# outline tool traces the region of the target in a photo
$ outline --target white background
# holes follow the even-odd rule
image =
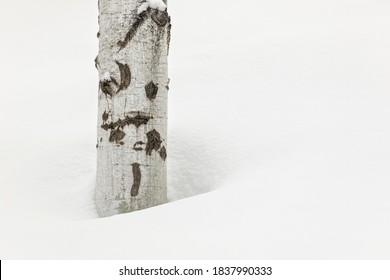
[[[335,259],[388,259],[390,255],[390,147],[390,84],[389,76],[390,54],[390,2],[382,0],[284,0],[266,1],[260,0],[168,1],[173,24],[170,54],[169,131],[169,204],[139,212],[97,220],[93,200],[95,162],[97,91],[97,74],[93,61],[97,53],[97,4],[95,0],[61,0],[1,1],[0,20],[1,135],[0,140],[0,259]]]
[[[98,280],[111,279],[170,279],[185,280],[189,279],[198,280],[241,279],[246,280],[255,279],[284,280],[289,279],[310,280],[314,278],[319,280],[340,279],[368,279],[385,280],[389,279],[390,273],[388,269],[389,265],[389,261],[204,261],[183,261],[173,260],[171,261],[6,261],[2,266],[2,277],[6,280],[32,279],[47,280],[55,278],[59,280],[78,279],[94,279]],[[185,269],[202,269],[204,274],[201,276],[135,276],[131,275],[119,276],[119,270],[125,267],[129,269],[135,269],[139,268],[150,269],[172,269],[176,266],[181,273]],[[226,267],[228,266],[243,267],[272,267],[272,274],[269,276],[251,276],[247,275],[223,276],[217,276],[213,275],[213,267]],[[209,273],[205,272],[209,269]]]

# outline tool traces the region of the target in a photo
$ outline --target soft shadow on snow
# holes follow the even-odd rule
[[[77,220],[95,219],[97,216],[94,200],[95,177],[96,171],[96,153],[89,135],[80,135],[84,137],[69,139],[68,145],[46,145],[46,149],[40,153],[32,156],[31,161],[36,163],[33,172],[26,169],[25,174],[34,188],[24,186],[22,191],[16,195],[24,201],[30,200],[32,194],[35,201],[35,208],[45,216],[55,218]],[[193,126],[191,130],[187,130],[178,125],[173,125],[169,130],[168,161],[168,201],[171,202],[212,191],[222,186],[232,173],[234,164],[237,172],[237,163],[234,159],[234,153],[231,153],[231,144],[219,133],[212,134],[209,128],[205,134],[205,128],[197,128]],[[22,184],[15,181],[19,188]]]
[[[229,158],[229,146],[226,142],[224,146],[220,135],[210,135],[207,129],[207,138],[205,131],[193,129],[189,130],[174,128],[169,132],[168,179],[168,201],[173,201],[212,191],[221,186],[228,176],[232,168],[233,160]]]
[[[92,138],[82,134],[81,137],[71,138],[66,145],[46,144],[41,153],[31,155],[30,163],[36,163],[33,170],[27,168],[23,170],[24,178],[28,177],[30,184],[35,187],[24,186],[20,181],[15,180],[16,188],[22,187],[21,191],[15,194],[21,201],[25,201],[31,208],[36,208],[45,216],[55,218],[77,220],[95,219],[97,216],[94,200],[95,177],[96,171],[96,151],[93,146]],[[183,128],[179,125],[173,125],[170,129],[168,152],[168,198],[169,202],[209,192],[222,186],[231,173],[234,162],[230,143],[224,139],[219,133],[211,134],[209,128],[207,135],[203,129],[193,127],[190,131]],[[34,197],[35,206],[31,205],[31,197]]]

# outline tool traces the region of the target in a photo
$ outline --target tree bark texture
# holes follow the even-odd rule
[[[97,175],[95,197],[96,205],[99,216],[103,217],[143,209],[167,202],[166,169],[167,147],[167,96],[169,85],[167,64],[170,36],[170,18],[166,10],[150,7],[145,0],[99,0],[99,53],[95,61],[99,74],[97,153]]]

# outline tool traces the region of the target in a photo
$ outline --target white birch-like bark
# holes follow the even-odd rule
[[[169,81],[167,71],[167,57],[169,48],[170,32],[170,20],[164,4],[155,6],[158,1],[154,0],[154,6],[143,0],[99,0],[99,53],[96,59],[96,66],[99,71],[99,83],[97,141],[97,175],[95,197],[98,214],[102,217],[139,210],[167,202],[166,172],[167,130],[167,97]]]

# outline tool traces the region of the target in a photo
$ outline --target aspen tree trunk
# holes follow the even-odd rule
[[[169,84],[167,69],[167,58],[169,47],[171,25],[166,6],[166,1],[158,0],[99,0],[99,54],[95,61],[99,74],[97,153],[97,175],[95,197],[98,214],[102,217],[139,210],[167,202],[166,171],[167,145],[167,95]]]

